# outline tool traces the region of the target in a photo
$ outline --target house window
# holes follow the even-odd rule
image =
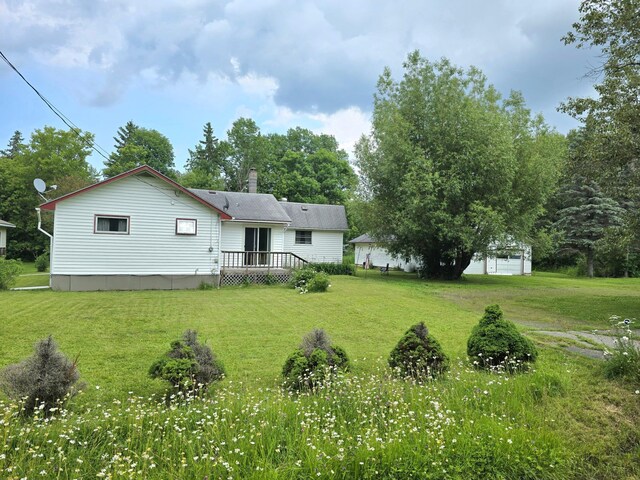
[[[312,243],[312,231],[298,230],[296,230],[295,235],[295,244],[298,245],[311,245]]]
[[[119,234],[129,234],[129,217],[123,216],[116,216],[96,215],[95,218],[94,233]]]
[[[176,221],[176,235],[197,235],[197,219],[185,219],[178,218]]]

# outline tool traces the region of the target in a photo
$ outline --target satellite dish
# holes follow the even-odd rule
[[[46,186],[45,182],[41,179],[40,178],[36,178],[35,180],[34,178],[33,184],[35,188],[38,192],[42,194],[46,191]]]

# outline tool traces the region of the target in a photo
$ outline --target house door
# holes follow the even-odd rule
[[[269,262],[268,257],[268,253],[260,253],[263,252],[269,252],[271,247],[271,228],[261,228],[247,227],[245,230],[245,265],[267,265]]]

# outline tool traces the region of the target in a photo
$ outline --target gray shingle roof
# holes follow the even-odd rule
[[[229,214],[236,220],[264,222],[285,223],[289,223],[291,219],[272,194],[266,194],[216,191],[197,189],[188,189],[193,193],[215,207]]]
[[[332,230],[345,231],[349,229],[344,206],[340,205],[331,205],[309,204],[293,202],[280,202],[280,204],[291,219],[290,228],[294,228],[320,230]]]
[[[15,228],[15,225],[14,225],[10,223],[0,219],[0,227],[11,228]]]
[[[348,243],[376,243],[376,241],[369,235],[365,233],[349,241]]]

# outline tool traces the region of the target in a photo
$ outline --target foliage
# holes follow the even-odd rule
[[[15,224],[16,228],[11,230],[11,240],[7,245],[7,257],[12,258],[20,258],[24,260],[32,260],[47,249],[50,239],[37,230],[37,218],[35,209],[42,201],[33,186],[33,179],[42,178],[48,186],[57,185],[58,189],[46,195],[50,198],[93,183],[96,178],[96,171],[88,164],[87,159],[91,152],[93,137],[92,133],[60,130],[50,127],[45,127],[41,129],[36,129],[31,135],[28,143],[22,143],[20,131],[14,134],[7,149],[2,153],[8,155],[0,160],[0,218]],[[43,211],[43,229],[51,231],[52,226],[52,217]]]
[[[607,378],[622,378],[627,380],[635,387],[640,387],[640,347],[637,343],[638,341],[635,337],[631,326],[635,323],[635,319],[623,318],[613,315],[610,319],[615,338],[615,347],[610,351],[605,349],[605,356],[604,373]]]
[[[526,369],[528,363],[536,362],[537,350],[533,343],[519,332],[513,323],[503,318],[503,312],[497,304],[486,307],[485,312],[478,325],[474,327],[467,343],[467,354],[477,368],[490,369],[498,368],[513,371]]]
[[[35,267],[38,272],[46,272],[46,271],[49,267],[49,261],[50,263],[49,255],[48,253],[44,253],[35,258]]]
[[[307,266],[303,268],[295,270],[293,273],[291,281],[292,287],[302,294],[310,292],[325,292],[330,286],[330,280],[328,275],[322,271],[317,271],[311,266]]]
[[[597,241],[605,237],[608,228],[622,225],[622,217],[624,213],[615,200],[607,197],[602,193],[598,185],[583,178],[576,177],[571,184],[566,185],[562,193],[564,200],[564,208],[558,211],[558,220],[554,225],[565,234],[562,243],[566,246],[586,254],[587,260],[587,276],[594,277],[594,254]]]
[[[596,94],[585,98],[570,98],[561,106],[561,110],[580,120],[583,126],[573,134],[576,138],[575,152],[570,165],[572,173],[583,175],[599,183],[606,195],[615,199],[628,213],[625,227],[632,238],[630,250],[640,251],[640,208],[640,170],[638,162],[638,146],[640,142],[640,131],[637,127],[640,121],[640,31],[637,2],[627,0],[582,0],[580,8],[580,19],[573,24],[573,30],[563,38],[566,45],[572,44],[579,48],[597,48],[600,52],[601,64],[593,66],[591,73],[596,80],[594,87]]]
[[[176,391],[197,394],[207,390],[210,384],[223,378],[225,372],[223,365],[219,362],[209,346],[201,343],[197,340],[197,333],[193,330],[188,330],[184,332],[182,340],[176,340],[171,343],[171,350],[158,360],[152,364],[149,370],[149,375],[153,378],[159,378],[167,381]]]
[[[203,128],[203,140],[200,140],[193,150],[189,149],[190,158],[186,161],[186,172],[179,179],[181,184],[186,187],[193,188],[211,189],[220,190],[224,188],[224,182],[221,176],[224,166],[228,148],[227,142],[221,142],[215,137],[210,121]]]
[[[254,168],[261,172],[263,164],[268,155],[268,143],[265,137],[261,134],[258,126],[252,119],[240,118],[233,122],[231,129],[227,131],[227,140],[221,143],[219,147],[226,155],[223,166],[226,190],[239,192],[246,191],[249,169]],[[262,179],[258,178],[258,189]]]
[[[346,372],[349,368],[349,360],[345,351],[341,347],[331,344],[331,340],[323,329],[315,329],[304,337],[299,348],[288,357],[284,364],[282,372],[285,387],[293,391],[312,390],[316,389],[322,385],[338,372]]]
[[[389,366],[397,372],[403,377],[412,377],[418,380],[423,380],[437,377],[445,373],[449,368],[449,359],[436,339],[430,335],[428,330],[423,321],[412,326],[404,335],[392,351],[388,360]]]
[[[21,262],[17,260],[8,260],[0,256],[0,290],[6,290],[14,285],[16,281],[22,270]]]
[[[104,163],[103,176],[111,177],[145,164],[170,177],[174,176],[174,154],[173,147],[167,137],[153,129],[142,128],[129,121],[124,127],[120,127],[114,140],[116,149]]]
[[[362,175],[363,195],[368,201],[365,219],[370,234],[383,241],[392,254],[421,259],[425,276],[452,279],[459,278],[476,253],[485,252],[491,243],[508,237],[517,240],[527,238],[547,198],[554,188],[565,152],[564,138],[546,125],[541,117],[532,117],[520,93],[513,93],[503,102],[495,88],[487,85],[484,75],[474,67],[464,72],[446,60],[431,63],[415,52],[408,55],[402,80],[396,82],[387,68],[378,81],[378,91],[375,96],[371,135],[360,140],[356,148],[356,159]]]
[[[10,398],[23,402],[22,407],[27,415],[33,414],[36,409],[44,410],[45,415],[51,414],[79,391],[75,384],[79,378],[77,367],[77,360],[71,361],[59,351],[51,336],[35,344],[34,355],[19,363],[10,365],[0,372],[0,387]]]
[[[309,130],[301,128],[287,130],[286,135],[271,134],[266,137],[269,145],[269,154],[262,169],[259,169],[260,191],[273,194],[277,198],[285,198],[293,202],[346,205],[357,184],[357,178],[350,165],[348,155],[344,150],[340,149],[335,137],[324,134],[315,134]]]
[[[340,264],[332,263],[312,263],[308,266],[313,269],[317,272],[323,272],[329,275],[355,275],[355,265],[352,263],[344,263]]]
[[[267,273],[264,278],[264,284],[267,285],[274,285],[279,283],[278,278],[274,275],[270,273]]]

